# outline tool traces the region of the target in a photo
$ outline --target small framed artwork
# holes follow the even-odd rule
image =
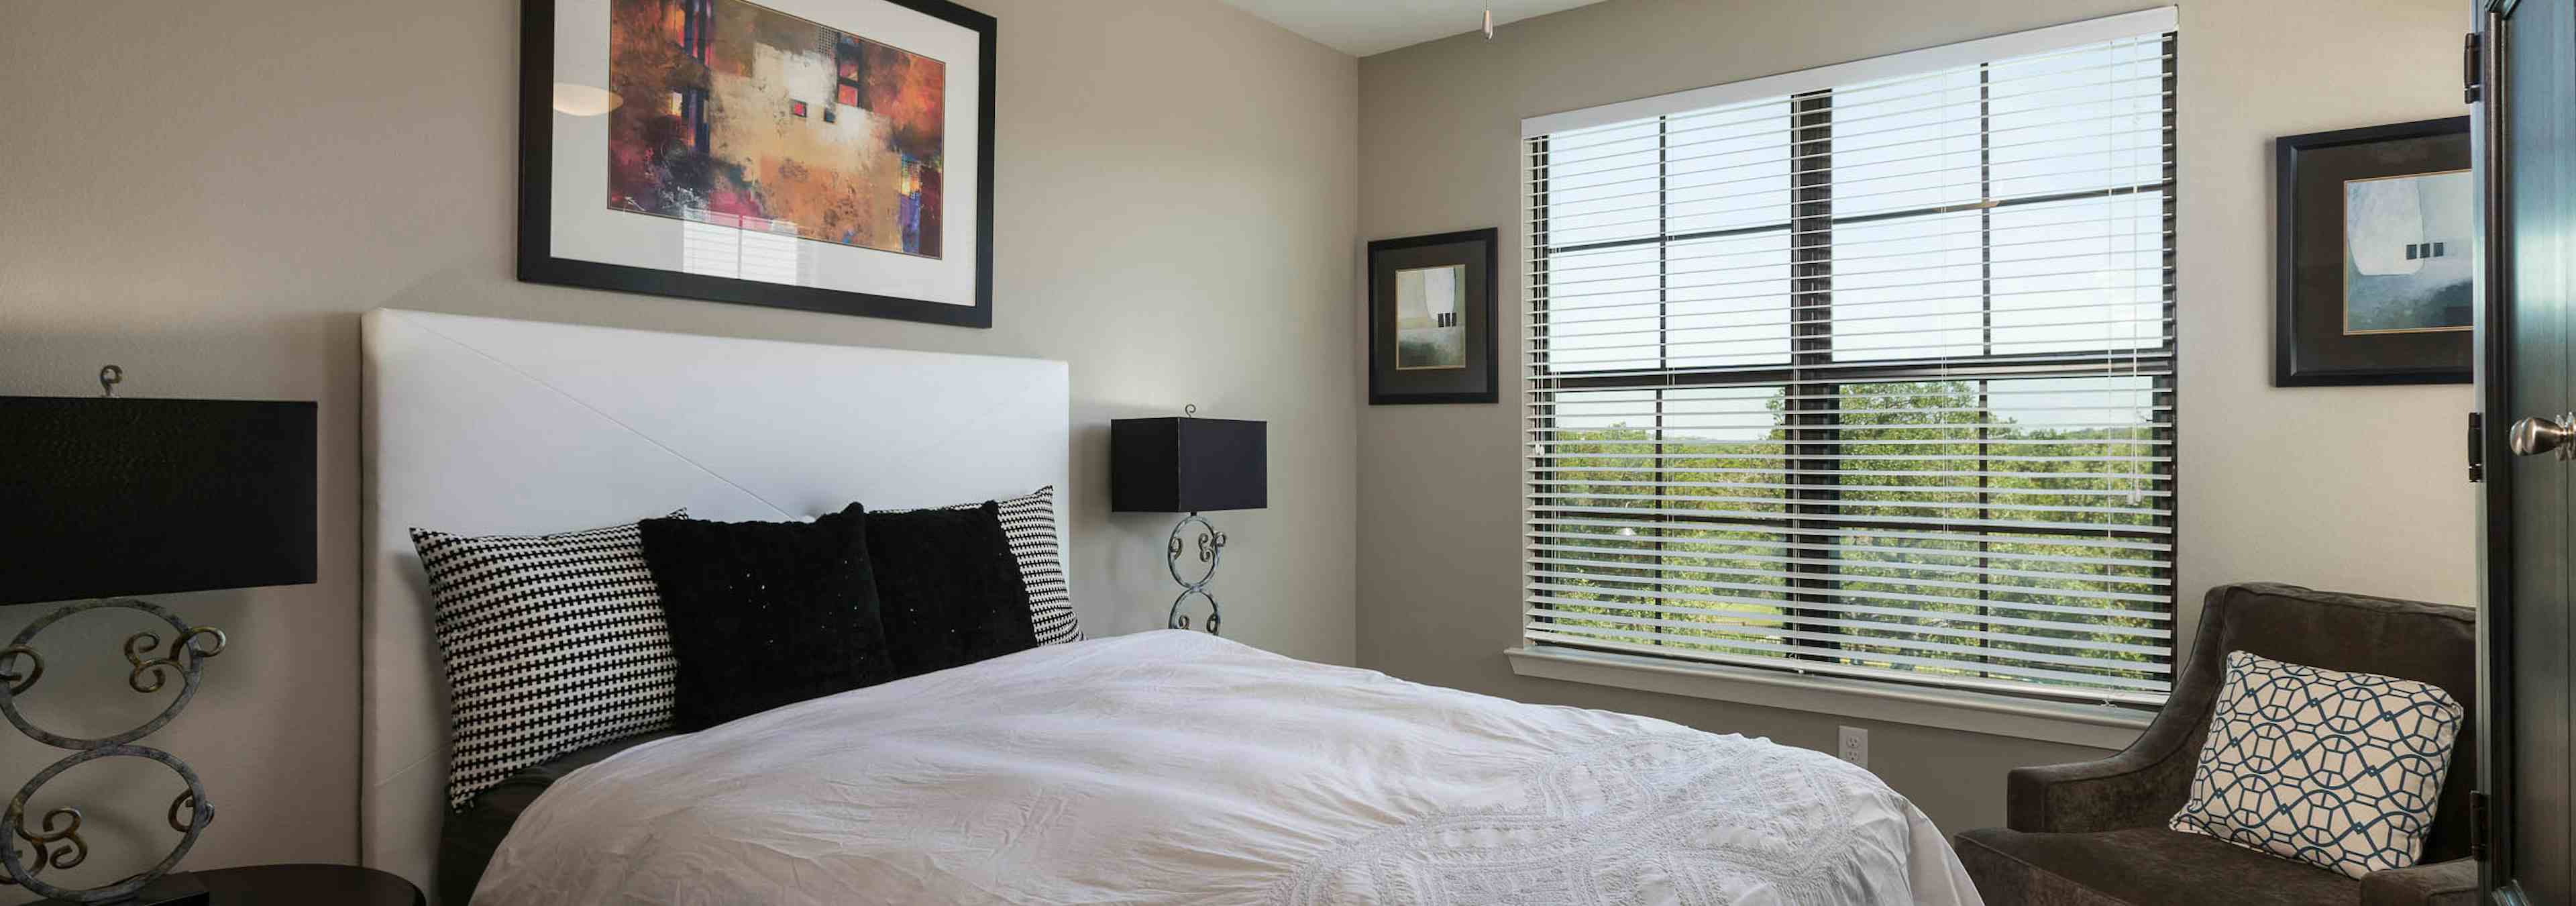
[[[2453,118],[2285,137],[2277,140],[2276,386],[2466,383],[2471,381],[2476,258],[2475,179],[2470,168],[2469,119]]]
[[[992,324],[994,108],[998,25],[992,17],[945,0],[523,0],[518,277],[525,281],[974,327]]]
[[[1495,403],[1498,383],[1496,299],[1498,229],[1486,229],[1372,241],[1367,246],[1370,333],[1369,398],[1370,404]]]

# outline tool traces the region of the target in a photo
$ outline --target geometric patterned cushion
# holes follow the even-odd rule
[[[2372,674],[2334,671],[2276,661],[2233,650],[2186,803],[2168,824],[2172,830],[2209,835],[2241,846],[2335,870],[2356,879],[2376,871],[2414,866],[2419,859],[2465,714],[2453,696],[2432,684]]]
[[[1070,598],[1060,554],[1052,485],[1029,494],[999,501],[1000,518],[1029,596],[1033,631],[1039,646],[1084,640]]]
[[[478,793],[516,772],[595,743],[670,728],[674,717],[676,666],[667,622],[635,523],[555,535],[467,537],[415,528],[410,531],[436,602],[435,632],[447,666],[453,724],[449,808],[461,809]]]

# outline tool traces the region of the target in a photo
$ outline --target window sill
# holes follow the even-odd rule
[[[1958,690],[1911,687],[1861,680],[1712,664],[1679,663],[1652,658],[1547,645],[1526,645],[1504,651],[1519,675],[1986,734],[2112,749],[2126,748],[2152,720],[2152,713],[2115,706],[2052,702]]]

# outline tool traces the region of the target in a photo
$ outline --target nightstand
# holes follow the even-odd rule
[[[203,885],[209,895],[205,906],[302,906],[306,904],[330,904],[334,906],[427,906],[427,898],[418,888],[397,876],[364,867],[326,864],[284,864],[199,870],[185,873]],[[74,906],[63,901],[45,900],[37,906]]]

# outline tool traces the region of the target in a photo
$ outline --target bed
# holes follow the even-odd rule
[[[776,708],[705,730],[611,746],[507,787],[514,813],[479,832],[497,839],[475,903],[1384,903],[1977,904],[1942,834],[1874,776],[1818,753],[1611,712],[1523,704],[1281,657],[1206,634],[1156,630],[1046,647]],[[702,518],[799,520],[859,499],[873,507],[927,506],[1053,483],[1070,495],[1067,373],[1059,362],[715,338],[385,310],[366,316],[363,861],[432,888],[444,831],[459,825],[444,796],[446,704],[426,590],[405,532],[416,524],[537,533],[631,519],[683,506]],[[1096,635],[1120,624],[1076,597]]]

